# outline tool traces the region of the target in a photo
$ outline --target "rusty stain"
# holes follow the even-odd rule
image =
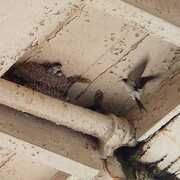
[[[65,26],[72,22],[72,21],[78,17],[80,17],[81,13],[82,12],[84,7],[85,7],[85,5],[80,7],[76,5],[74,5],[74,8],[72,8],[71,12],[68,17],[64,22],[59,22],[59,23],[56,27],[49,35],[45,37],[46,41],[50,41],[52,39],[56,37],[56,36],[64,27]]]
[[[139,33],[135,33],[135,36],[138,37],[140,36]]]
[[[30,36],[34,36],[34,32],[30,32],[29,35]]]
[[[91,21],[88,19],[86,19],[85,22],[89,23]]]
[[[38,23],[42,26],[45,24],[45,20],[42,20]]]
[[[151,142],[154,138],[165,130],[167,130],[167,127],[174,122],[176,118],[180,115],[180,113],[179,113],[172,118],[165,124],[160,127],[157,131],[148,138],[146,142]]]

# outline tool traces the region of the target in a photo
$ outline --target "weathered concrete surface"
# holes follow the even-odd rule
[[[58,172],[52,176],[50,180],[67,180],[68,176],[69,177],[71,176],[64,173],[59,171],[60,172]]]
[[[130,3],[138,7],[147,11],[148,12],[152,13],[152,14],[161,18],[163,18],[168,21],[175,24],[175,25],[180,26],[180,10],[179,12],[180,6],[180,2],[177,0],[153,0],[149,1],[145,0],[123,0]]]
[[[114,9],[105,1],[102,3],[107,6],[103,8],[101,3],[97,1],[86,3],[80,16],[69,24],[57,34],[56,38],[50,40],[46,47],[42,49],[42,52],[29,59],[38,62],[48,61],[53,62],[58,61],[62,63],[63,70],[67,76],[76,74],[80,74],[92,80],[92,83],[88,86],[84,84],[78,84],[74,85],[69,94],[73,103],[84,106],[92,105],[93,97],[97,89],[101,89],[104,93],[104,107],[109,111],[118,114],[125,114],[131,107],[135,105],[127,93],[121,79],[127,76],[128,72],[139,62],[144,55],[149,54],[151,58],[144,75],[162,73],[162,76],[156,81],[150,82],[145,88],[144,97],[149,94],[152,94],[158,90],[162,81],[171,74],[170,66],[174,63],[176,68],[176,63],[173,59],[177,50],[176,46],[151,36],[143,27],[135,23],[130,23],[127,21],[125,16],[116,16],[120,10]],[[157,119],[149,119],[147,123],[142,128],[138,126],[137,134],[141,134],[150,128]],[[84,92],[80,98],[76,99],[76,97],[82,92]],[[137,115],[136,118],[140,124],[145,121],[139,121],[139,116]],[[135,114],[139,114],[139,112],[136,108]],[[132,119],[131,115],[129,115],[128,119]],[[147,106],[148,111],[152,111]]]
[[[134,104],[128,96],[123,85],[120,80],[127,75],[129,71],[136,63],[140,61],[142,56],[146,54],[150,55],[151,59],[145,72],[145,74],[149,74],[161,72],[167,73],[176,49],[174,45],[168,43],[150,36],[146,29],[136,23],[127,22],[128,16],[123,15],[121,5],[118,1],[110,2],[104,1],[103,3],[99,1],[84,1],[82,5],[75,8],[74,14],[71,17],[77,17],[69,24],[66,18],[66,27],[62,26],[53,29],[54,35],[51,31],[50,36],[46,36],[46,40],[43,46],[36,46],[32,54],[27,54],[20,60],[25,60],[29,59],[41,62],[44,61],[49,61],[51,62],[58,61],[62,63],[64,72],[68,75],[80,74],[91,79],[93,81],[87,88],[86,85],[78,84],[73,87],[69,95],[72,99],[72,102],[81,105],[86,106],[91,104],[93,99],[94,94],[97,89],[101,89],[105,93],[104,107],[110,111],[116,113],[122,113],[134,105]],[[159,84],[163,79],[163,77],[155,82],[151,82],[145,89],[145,95],[159,88]],[[80,93],[84,91],[84,88],[86,91],[78,100],[74,98]],[[148,124],[152,124],[150,120],[145,129],[149,127]],[[40,36],[43,37],[44,33]],[[37,36],[40,37],[39,33]]]
[[[180,98],[179,100],[180,92],[179,94],[180,85],[179,60],[179,54],[177,57],[176,55],[169,69],[170,75],[169,73],[169,78],[168,78],[160,83],[160,85],[159,90],[158,90],[153,94],[146,94],[146,96],[144,96],[144,103],[147,109],[148,109],[148,113],[139,113],[136,108],[132,109],[127,115],[127,118],[133,122],[134,122],[138,138],[142,136],[146,131],[146,130],[151,128],[167,114],[175,108],[180,104]]]
[[[115,0],[107,1],[109,0],[101,1],[97,0],[93,2],[96,8],[102,10],[107,13],[118,18],[121,17],[125,19],[130,23],[134,23],[142,27],[143,28],[152,35],[158,37],[156,38],[160,37],[163,40],[170,42],[177,45],[178,46],[180,46],[179,42],[180,42],[179,36],[180,32],[179,27],[160,18],[151,14],[146,11],[143,10],[123,1]]]
[[[51,61],[58,61],[62,63],[63,69],[67,75],[80,74],[91,79],[93,82],[88,86],[77,84],[71,90],[70,95],[72,102],[84,106],[91,104],[96,90],[101,89],[105,95],[104,105],[107,110],[119,114],[125,114],[134,104],[128,96],[123,85],[120,80],[127,75],[136,63],[140,61],[142,56],[149,54],[151,59],[144,74],[149,74],[161,72],[164,74],[160,79],[147,85],[145,89],[143,101],[148,110],[148,114],[140,114],[136,108],[126,115],[135,125],[137,129],[137,137],[139,137],[150,128],[168,112],[179,104],[179,75],[172,79],[164,81],[172,72],[170,67],[174,64],[175,69],[178,68],[178,60],[174,62],[174,58],[176,51],[176,46],[150,35],[152,34],[159,35],[179,46],[180,41],[179,28],[158,19],[135,8],[122,3],[118,0],[106,1],[97,0],[91,1],[66,1],[67,5],[55,0],[51,1],[46,0],[37,1],[33,0],[29,1],[12,1],[8,0],[1,5],[2,12],[0,36],[2,40],[0,46],[1,61],[2,67],[0,74],[1,76],[20,56],[22,60]],[[19,137],[27,137],[23,140],[34,143],[44,148],[41,140],[37,138],[39,136],[49,143],[48,148],[55,152],[65,153],[69,158],[76,159],[72,152],[72,143],[68,143],[64,151],[60,145],[52,140],[55,135],[61,140],[60,132],[55,130],[50,131],[52,125],[47,124],[41,125],[43,130],[34,131],[37,127],[33,125],[28,125],[30,121],[26,122],[21,119],[14,121],[13,128],[7,122],[11,119],[4,116],[1,129],[5,132],[14,134],[18,137],[19,131],[22,133]],[[78,147],[78,153],[83,152],[87,140],[76,141]],[[93,164],[96,158],[93,159],[91,155],[87,157],[81,154],[82,162],[89,162]],[[85,89],[85,93],[78,99],[75,98]],[[65,7],[68,7],[61,13],[57,12]],[[64,142],[69,142],[69,138],[66,137]],[[73,2],[77,5],[75,6],[67,3]],[[13,13],[7,16],[7,12]],[[81,145],[84,146],[80,152]],[[155,91],[160,88],[159,92]],[[26,11],[22,10],[26,7]],[[19,130],[23,129],[23,133]],[[27,134],[30,133],[32,137]],[[79,134],[77,139],[79,140]],[[92,150],[94,152],[92,144]]]
[[[136,129],[137,134],[137,138],[139,138],[139,140],[143,140],[149,137],[151,138],[145,143],[144,150],[145,153],[142,158],[142,161],[149,162],[154,162],[161,159],[165,157],[163,161],[162,161],[157,165],[162,169],[166,169],[171,173],[175,173],[179,178],[180,168],[180,152],[179,131],[180,125],[179,121],[180,117],[180,102],[179,98],[180,94],[180,69],[179,71],[180,64],[179,57],[179,52],[176,52],[172,62],[169,68],[169,77],[160,83],[159,91],[157,91],[153,94],[147,94],[144,99],[145,105],[149,109],[148,113],[137,113],[137,109],[132,109],[127,115],[128,118],[133,121]],[[146,133],[146,129],[150,129],[147,131]]]
[[[62,14],[54,13],[59,8],[64,8],[64,3],[56,6],[56,2],[43,1],[38,1],[38,6],[33,0],[28,7],[27,11],[23,11],[24,15],[17,13],[27,2],[21,2],[21,6],[16,5],[12,12],[16,15],[5,16],[1,23],[4,23],[2,36],[3,48],[7,48],[1,54],[11,53],[15,55],[18,51],[14,48],[22,49],[28,43],[32,41],[35,46],[32,53],[25,53],[25,56],[20,60],[25,60],[29,59],[39,61],[60,61],[63,65],[63,69],[67,75],[77,74],[81,74],[89,78],[93,81],[88,87],[78,84],[73,87],[70,93],[73,102],[81,105],[86,106],[92,103],[93,95],[97,89],[101,89],[105,94],[105,99],[104,104],[107,109],[115,113],[124,113],[124,111],[132,107],[133,103],[127,95],[125,91],[124,87],[120,81],[123,76],[124,78],[132,67],[139,61],[144,54],[150,54],[151,58],[145,74],[161,72],[167,72],[169,66],[174,55],[175,46],[154,37],[150,36],[148,31],[136,23],[128,22],[130,15],[125,16],[120,2],[116,1],[104,1],[103,3],[99,1],[85,1],[80,3],[76,0],[77,6],[69,10],[69,3],[68,1]],[[160,81],[152,82],[145,90],[145,94],[151,92],[159,87],[159,83],[162,79]],[[3,65],[2,73],[8,69],[10,65],[18,59],[20,55],[16,58],[12,58],[12,62],[8,65]],[[14,36],[21,41],[17,44],[9,40]],[[22,33],[17,33],[22,29],[24,20],[28,24]],[[78,100],[74,98],[86,88],[86,91]],[[10,4],[4,4],[6,10],[14,5],[12,1]],[[5,27],[14,30],[7,36],[8,31],[5,31]],[[33,22],[37,22],[37,26],[31,27]],[[14,27],[12,21],[20,24]],[[59,26],[54,25],[60,22]],[[31,28],[35,29],[30,33]],[[43,4],[47,2],[47,7]],[[46,7],[42,9],[42,4]],[[27,22],[26,18],[31,19]],[[35,4],[38,7],[34,8]],[[9,37],[3,39],[5,36]],[[20,50],[20,52],[25,52]]]
[[[33,159],[38,162],[42,163],[70,174],[80,176],[85,173],[87,176],[98,173],[98,170],[102,168],[102,162],[99,155],[96,142],[89,138],[84,135],[77,133],[63,127],[54,125],[54,124],[48,122],[29,115],[21,113],[11,109],[1,105],[0,110],[0,141],[3,148],[7,148],[14,152],[20,153],[25,155]],[[81,165],[78,163],[82,163]]]
[[[98,113],[91,110],[74,105],[70,103],[47,96],[43,94],[14,83],[1,79],[0,82],[0,103],[23,112],[31,114],[40,118],[42,118],[52,122],[58,125],[62,125],[71,129],[94,137],[98,139],[102,153],[102,157],[106,158],[113,155],[114,150],[122,146],[128,145],[133,146],[136,142],[134,134],[134,130],[127,120],[122,117],[118,117],[113,114],[109,114],[107,115]]]
[[[168,168],[167,170],[172,173],[176,173],[179,178],[180,178],[180,150],[180,136],[179,132],[180,124],[180,117],[178,114],[178,116],[174,118],[162,128],[148,141],[144,147],[145,154],[143,155],[142,160],[148,162],[154,162],[164,157],[165,157],[163,161],[158,164],[161,170],[162,169]]]
[[[6,149],[1,148],[0,151],[0,179],[5,180],[21,180],[19,179],[26,180],[50,180],[51,177],[54,176],[55,173],[57,173],[57,170],[47,166],[39,163],[25,156],[22,156],[22,154],[17,154],[13,152]]]
[[[79,1],[73,0],[62,1],[54,0],[38,0],[40,1],[32,0],[28,1],[24,0],[18,1],[6,0],[8,1],[2,1],[0,5],[0,23],[1,27],[0,32],[0,40],[1,38],[0,47],[0,76],[14,63],[25,53],[29,53],[33,49],[37,47],[45,45],[47,41],[53,37],[59,29],[63,28],[65,24],[73,19],[77,15],[76,10],[80,5]]]

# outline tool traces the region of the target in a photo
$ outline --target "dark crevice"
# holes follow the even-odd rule
[[[146,144],[151,141],[154,137],[166,128],[167,128],[169,124],[173,123],[175,118],[177,118],[180,114],[180,113],[178,113],[165,124],[157,131],[145,140],[140,142],[134,147],[122,147],[118,149],[115,151],[115,155],[122,166],[123,170],[127,177],[127,180],[142,180],[146,179],[159,180],[178,180],[180,179],[176,177],[177,173],[176,171],[172,174],[168,171],[172,166],[175,162],[176,163],[180,158],[179,156],[174,162],[173,160],[165,169],[161,170],[159,169],[158,164],[162,162],[166,157],[166,156],[163,157],[159,160],[155,162],[143,162],[141,161],[141,157],[147,152],[150,147],[145,148],[145,144]]]
[[[166,156],[163,157],[159,160],[155,162],[143,162],[142,163],[141,158],[144,154],[145,153],[143,148],[146,142],[148,141],[141,141],[143,142],[139,142],[135,147],[122,147],[118,149],[115,151],[115,155],[118,161],[121,165],[124,172],[126,176],[127,180],[178,180],[180,179],[176,177],[176,172],[172,173],[168,172],[168,169],[172,166],[175,161],[170,164],[170,166],[169,166],[163,170],[160,170],[158,166],[166,157]]]

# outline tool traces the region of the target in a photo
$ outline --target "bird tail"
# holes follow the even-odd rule
[[[68,81],[69,80],[73,83],[78,82],[85,83],[89,83],[92,81],[90,79],[83,77],[80,75],[76,75],[68,77]]]
[[[147,111],[142,102],[137,98],[135,98],[135,100],[139,108],[140,112],[144,112],[143,111],[147,112]]]

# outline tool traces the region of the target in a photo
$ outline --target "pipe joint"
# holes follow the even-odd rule
[[[111,114],[109,115],[113,122],[112,124],[113,124],[112,132],[108,139],[107,140],[103,142],[101,142],[100,151],[101,149],[102,158],[105,159],[110,156],[112,156],[114,151],[118,148],[124,146],[134,146],[136,143],[135,135],[135,131],[134,129],[127,120],[127,119],[121,117],[121,118],[118,117],[113,114]]]

